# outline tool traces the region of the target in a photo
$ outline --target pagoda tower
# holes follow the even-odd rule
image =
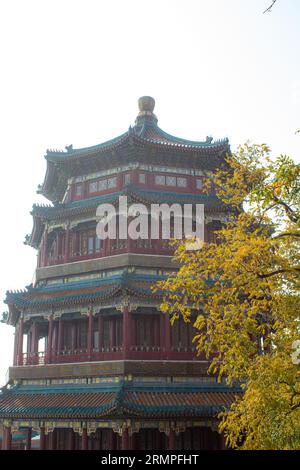
[[[26,433],[25,448],[30,450],[32,433],[39,434],[40,449],[107,449],[174,450],[225,449],[224,440],[218,431],[217,414],[231,403],[239,389],[230,388],[207,375],[208,361],[195,354],[193,323],[186,324],[180,319],[171,327],[168,316],[160,312],[161,295],[150,288],[159,280],[164,279],[178,268],[167,240],[120,238],[101,240],[96,234],[97,206],[107,203],[117,206],[120,196],[127,196],[128,202],[149,206],[154,203],[202,203],[205,208],[205,240],[214,241],[214,232],[226,219],[228,210],[214,194],[204,194],[203,177],[206,172],[213,172],[222,162],[229,149],[228,139],[215,141],[208,136],[204,142],[194,142],[169,135],[158,127],[153,97],[141,97],[139,101],[139,113],[133,127],[123,134],[107,142],[87,148],[75,149],[71,144],[63,151],[46,150],[47,167],[44,181],[38,190],[50,203],[46,205],[34,205],[32,210],[33,226],[31,234],[26,237],[26,243],[38,251],[35,282],[22,291],[7,292],[6,301],[8,308],[6,322],[15,327],[15,337],[13,365],[9,370],[6,386],[0,391],[0,422],[3,427],[2,449],[10,449],[14,434]]]

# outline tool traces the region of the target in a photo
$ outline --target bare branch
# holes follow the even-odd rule
[[[272,4],[262,13],[264,14],[268,12],[271,12],[272,9],[277,0],[272,0]]]
[[[300,266],[295,266],[290,268],[284,269],[279,269],[275,271],[267,273],[268,274],[257,274],[260,279],[264,279],[267,278],[280,274],[287,273],[300,272]]]
[[[273,239],[278,239],[284,237],[299,237],[300,239],[300,232],[284,232],[282,233],[281,233],[273,237]]]

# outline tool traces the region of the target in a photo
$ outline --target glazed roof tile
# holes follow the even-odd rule
[[[179,148],[183,150],[212,150],[216,151],[225,150],[225,151],[229,150],[229,143],[228,138],[214,141],[212,137],[207,137],[205,141],[196,141],[180,138],[172,135],[159,128],[156,123],[151,120],[146,120],[142,123],[133,127],[129,127],[128,131],[118,136],[103,143],[88,147],[75,149],[71,146],[66,147],[66,150],[56,150],[48,149],[47,151],[46,158],[51,160],[56,157],[59,159],[64,158],[68,158],[73,159],[85,155],[113,149],[127,142],[134,143],[145,143],[162,146],[163,148],[168,147]]]
[[[99,144],[83,148],[75,148],[71,145],[66,146],[65,150],[47,150],[45,157],[47,161],[47,169],[44,182],[39,188],[39,192],[52,201],[61,200],[67,185],[66,172],[70,178],[82,164],[82,172],[86,171],[86,162],[93,166],[106,167],[114,163],[137,161],[141,158],[141,149],[155,150],[155,153],[159,154],[159,159],[172,161],[176,167],[179,162],[175,155],[184,161],[186,166],[190,166],[191,162],[187,155],[193,156],[192,160],[195,167],[213,169],[220,164],[220,158],[223,159],[226,153],[230,152],[230,146],[227,138],[215,141],[210,136],[203,141],[195,141],[176,137],[162,130],[157,124],[157,119],[153,112],[148,110],[147,112],[140,112],[133,127],[129,127],[128,131],[114,138]],[[74,169],[72,161],[76,163]],[[148,154],[147,150],[144,156]],[[68,167],[69,171],[65,172]]]
[[[204,204],[207,209],[221,209],[228,210],[229,206],[224,204],[216,195],[210,194],[202,194],[182,193],[167,191],[161,191],[148,189],[146,190],[135,185],[128,185],[121,191],[120,191],[80,200],[66,203],[59,203],[54,206],[48,205],[34,205],[32,211],[32,215],[43,218],[56,218],[63,217],[74,214],[74,215],[91,208],[96,208],[99,204],[117,201],[120,196],[127,195],[139,201],[143,200],[145,203],[158,202],[171,202],[190,203],[194,202]]]
[[[89,304],[99,301],[118,296],[123,292],[138,296],[149,297],[153,299],[162,297],[159,292],[153,293],[150,287],[165,276],[155,275],[136,275],[132,273],[124,273],[107,278],[93,279],[86,281],[82,281],[67,283],[51,286],[36,287],[28,286],[25,290],[16,292],[12,291],[7,291],[5,302],[10,305],[13,305],[19,309],[34,309],[56,307],[68,305],[74,305]]]
[[[123,381],[116,383],[90,384],[76,384],[37,386],[17,385],[8,390],[3,390],[0,394],[0,418],[37,418],[42,419],[46,418],[61,419],[100,418],[114,414],[127,414],[131,416],[142,416],[146,417],[157,416],[164,417],[195,416],[212,416],[229,407],[241,391],[239,387],[231,388],[220,384],[182,383],[142,383],[138,384]]]

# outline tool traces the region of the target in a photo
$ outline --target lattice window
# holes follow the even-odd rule
[[[112,177],[114,178],[109,178],[107,181],[107,187],[108,189],[115,188],[117,184],[117,180],[116,177]]]
[[[92,193],[96,193],[98,190],[98,182],[96,181],[92,181],[94,182],[90,182],[89,185],[89,192]]]
[[[81,182],[80,184],[76,184],[75,187],[75,195],[76,197],[80,197],[82,195],[83,189]]]
[[[175,187],[176,185],[176,177],[174,176],[166,176],[166,184],[167,186],[171,186]]]
[[[165,185],[165,176],[163,175],[155,175],[155,184],[158,185]]]
[[[139,176],[139,183],[144,184],[146,183],[146,175],[144,173],[140,173]]]
[[[103,179],[103,180],[98,181],[98,189],[99,191],[103,191],[103,190],[107,189],[107,179]]]
[[[177,180],[177,186],[180,187],[187,187],[187,179],[183,177],[178,177]]]
[[[125,186],[126,184],[130,184],[131,179],[131,175],[129,174],[125,174],[124,177],[124,182]]]

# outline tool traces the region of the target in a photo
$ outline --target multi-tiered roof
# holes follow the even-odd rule
[[[122,436],[122,449],[130,448],[129,430],[138,434],[140,428],[153,429],[169,436],[169,449],[176,449],[175,433],[184,433],[187,427],[192,428],[200,446],[220,446],[213,435],[216,427],[216,415],[231,404],[239,388],[230,388],[207,375],[208,362],[203,358],[196,358],[192,327],[179,320],[172,335],[169,318],[158,311],[162,298],[160,291],[153,292],[152,286],[178,268],[172,258],[173,252],[159,240],[140,244],[138,240],[115,244],[105,240],[101,246],[95,239],[96,210],[99,204],[110,203],[116,205],[120,196],[125,195],[130,202],[141,203],[148,207],[153,203],[204,203],[207,230],[206,240],[227,216],[228,208],[212,193],[207,195],[201,188],[202,178],[206,172],[212,172],[224,162],[225,155],[230,151],[228,139],[214,141],[210,136],[200,143],[172,136],[158,127],[152,98],[144,97],[139,100],[140,111],[133,127],[123,134],[107,142],[86,148],[75,149],[70,145],[63,151],[48,150],[46,154],[47,169],[44,181],[37,191],[49,200],[49,204],[32,206],[33,228],[25,242],[39,251],[35,282],[21,291],[7,292],[6,299],[9,309],[6,322],[16,327],[14,365],[9,372],[9,386],[0,391],[0,421],[5,427],[4,446],[8,449],[12,429],[23,428],[40,430],[41,448],[54,448],[53,440],[45,435],[56,430],[82,434],[82,448],[88,448],[88,437],[98,429],[117,432]],[[105,191],[91,192],[88,187],[113,177],[114,185]],[[205,439],[201,429],[206,426],[212,428]],[[45,339],[45,351],[40,351],[39,342]],[[25,353],[22,341],[26,334],[28,339]]]
[[[133,127],[121,135],[106,142],[86,148],[74,149],[70,144],[65,151],[47,150],[46,156],[47,168],[43,184],[37,190],[53,203],[46,205],[34,205],[32,210],[33,226],[31,234],[26,237],[26,244],[39,249],[46,227],[50,224],[61,224],[70,221],[95,217],[97,207],[102,203],[116,204],[120,196],[126,195],[131,201],[148,205],[152,203],[197,203],[204,204],[206,213],[218,214],[229,210],[214,194],[199,193],[157,190],[130,183],[123,186],[117,191],[78,200],[68,200],[66,196],[70,182],[84,179],[86,174],[97,174],[103,170],[107,172],[117,168],[138,166],[145,168],[154,169],[163,164],[167,168],[179,168],[192,174],[201,174],[207,171],[212,171],[224,161],[224,157],[230,149],[228,139],[214,141],[212,137],[207,137],[205,141],[191,141],[170,135],[158,127],[157,118],[154,113],[154,100],[150,97],[144,97],[139,100],[140,111]],[[159,275],[136,275],[132,273],[123,272],[109,278],[86,280],[64,283],[53,286],[30,286],[20,292],[8,292],[6,301],[10,306],[10,312],[16,314],[10,317],[13,323],[17,318],[17,312],[23,309],[33,311],[63,308],[68,305],[84,305],[96,302],[101,303],[125,294],[145,299],[160,300],[160,295],[151,291],[151,285],[163,277]]]

